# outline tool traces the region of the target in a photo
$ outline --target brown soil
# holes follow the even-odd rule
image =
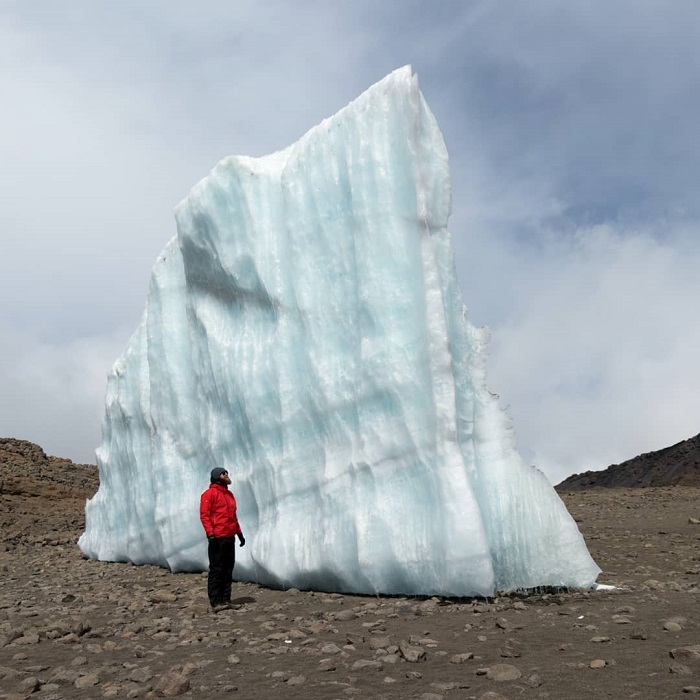
[[[155,567],[97,562],[83,559],[75,543],[82,530],[84,498],[96,488],[95,468],[37,454],[23,462],[0,440],[0,519],[0,698],[79,698],[176,696],[187,698],[420,698],[427,700],[522,698],[677,698],[700,690],[700,523],[700,489],[685,487],[575,491],[561,493],[602,570],[599,581],[617,587],[609,591],[544,591],[474,600],[367,597],[266,589],[252,584],[235,584],[235,598],[242,608],[213,614],[208,609],[203,574],[174,574]]]

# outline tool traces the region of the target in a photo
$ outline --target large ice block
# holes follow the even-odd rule
[[[284,151],[262,158],[232,157],[222,160],[176,209],[177,232],[155,264],[142,323],[109,376],[102,444],[96,452],[102,484],[86,508],[87,525],[79,545],[88,556],[101,559],[158,563],[177,571],[207,568],[205,536],[198,519],[198,498],[212,466],[224,466],[231,472],[247,546],[239,551],[235,577],[272,586],[364,593],[490,595],[496,590],[545,586],[591,587],[599,573],[572,518],[543,474],[523,463],[516,450],[512,426],[486,385],[487,332],[469,324],[456,280],[448,224],[451,202],[448,157],[441,133],[409,66],[392,73]]]

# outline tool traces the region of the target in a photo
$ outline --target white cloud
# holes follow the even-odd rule
[[[528,267],[527,277],[521,281],[512,319],[495,329],[490,376],[491,389],[501,392],[522,443],[528,447],[526,457],[543,469],[555,483],[573,472],[604,468],[612,463],[674,443],[698,432],[700,369],[693,359],[700,344],[700,328],[694,321],[696,301],[700,296],[700,280],[691,272],[700,265],[700,246],[676,247],[672,241],[661,242],[643,232],[620,232],[604,226],[578,231],[573,239],[552,238],[541,254],[521,261]]]
[[[11,436],[39,443],[47,453],[87,463],[94,463],[94,451],[99,443],[100,427],[107,372],[115,360],[115,348],[125,344],[128,335],[122,328],[109,335],[77,338],[59,343],[48,343],[35,336],[4,331],[0,351],[0,384],[3,390],[3,399],[0,403],[0,421],[3,436]]]
[[[173,2],[9,2],[0,7],[0,90],[5,108],[0,116],[2,274],[0,278],[1,394],[0,434],[24,436],[63,456],[87,460],[99,439],[105,375],[141,316],[152,262],[174,232],[172,208],[221,158],[233,153],[261,155],[285,146],[394,68],[411,62],[444,132],[453,170],[455,216],[451,223],[461,286],[473,320],[494,329],[490,384],[508,402],[523,453],[557,480],[568,472],[607,465],[698,432],[700,382],[693,353],[699,341],[692,317],[699,257],[694,235],[700,221],[695,185],[700,175],[700,149],[696,135],[700,97],[695,85],[700,62],[694,28],[700,18],[700,3],[678,0],[672,13],[662,1],[570,4],[539,0],[517,5],[482,1],[376,3],[366,0],[333,3]]]

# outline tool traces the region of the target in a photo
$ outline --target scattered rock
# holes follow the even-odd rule
[[[186,676],[176,670],[171,670],[162,675],[156,688],[156,693],[165,697],[175,697],[183,694],[190,689],[190,681]]]
[[[500,650],[501,657],[506,658],[519,658],[522,653],[520,648],[520,644],[516,640],[508,639]]]
[[[669,669],[670,673],[674,674],[685,675],[691,675],[692,673],[691,669],[684,665],[675,662],[670,665]]]
[[[499,682],[518,680],[522,675],[521,671],[515,666],[508,664],[496,664],[489,667],[486,672],[486,677],[491,680]]]
[[[376,671],[380,671],[384,668],[381,662],[374,660],[366,660],[362,659],[353,663],[351,667],[351,671],[363,671],[367,670]]]
[[[95,673],[92,673],[77,677],[74,683],[74,686],[79,689],[84,689],[90,687],[95,686],[99,684],[99,676]]]
[[[318,665],[318,670],[324,672],[336,671],[336,663],[331,659],[322,659]]]
[[[39,689],[41,686],[39,679],[33,676],[30,676],[23,679],[20,684],[20,690],[25,693],[32,693]]]
[[[356,613],[352,610],[346,609],[333,614],[334,619],[340,621],[351,621],[357,617]]]
[[[426,656],[426,652],[422,647],[410,644],[407,640],[402,640],[399,644],[399,651],[402,657],[409,663],[417,663],[425,660]]]
[[[694,662],[700,661],[700,645],[692,645],[685,647],[680,647],[670,650],[671,658]]]
[[[386,637],[374,637],[370,639],[369,644],[370,649],[374,650],[381,649],[385,649],[391,646],[391,642],[390,638]]]

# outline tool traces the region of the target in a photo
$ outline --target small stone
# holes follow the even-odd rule
[[[682,659],[688,661],[700,661],[700,645],[691,645],[691,646],[675,648],[670,651],[671,657],[675,659]]]
[[[479,700],[507,700],[509,699],[499,693],[493,691],[489,691],[479,696]]]
[[[464,663],[469,660],[474,658],[474,652],[467,652],[454,655],[450,658],[450,663],[456,664],[460,664]]]
[[[539,687],[543,684],[541,678],[538,674],[534,673],[526,677],[526,682],[529,687],[535,688]]]
[[[520,645],[516,640],[509,639],[500,650],[500,656],[504,658],[517,658],[521,656]]]
[[[434,682],[429,685],[434,688],[440,691],[449,691],[457,689],[459,687],[457,683],[453,682]]]
[[[497,664],[490,666],[487,670],[486,675],[487,679],[499,682],[516,680],[520,678],[522,674],[518,668],[509,664]]]
[[[683,675],[691,675],[692,673],[690,668],[684,665],[675,662],[670,665],[669,669],[670,673],[674,674]]]
[[[688,521],[689,524],[700,525],[700,519],[691,517],[690,518],[689,516]]]
[[[190,682],[187,677],[175,670],[171,670],[162,675],[156,689],[157,693],[166,697],[174,697],[182,694],[186,692],[190,689]]]
[[[68,644],[75,643],[79,642],[80,640],[79,636],[71,632],[61,637],[58,641]]]
[[[298,675],[290,677],[287,681],[287,685],[292,686],[296,686],[303,685],[306,681],[306,677],[302,675]]]
[[[332,643],[327,643],[322,646],[320,650],[322,654],[333,655],[339,654],[343,651],[336,644]]]
[[[371,670],[378,671],[382,670],[383,666],[381,662],[373,660],[366,660],[362,659],[357,661],[352,665],[351,670],[356,671]]]
[[[319,662],[318,666],[318,670],[322,672],[326,672],[335,671],[337,666],[335,662],[331,659],[323,659]]]
[[[676,622],[672,621],[668,621],[664,623],[663,628],[665,631],[674,632],[679,632],[683,629],[681,625]]]
[[[387,637],[372,637],[369,642],[369,646],[371,650],[386,649],[391,645],[391,640]]]
[[[41,687],[41,684],[37,677],[30,676],[23,679],[20,685],[21,691],[27,693],[33,693]]]
[[[13,645],[35,645],[39,643],[39,633],[35,630],[29,630],[24,633],[24,635],[14,640]]]
[[[236,655],[232,654],[227,657],[227,663],[232,664],[230,665],[235,665],[240,663],[240,658]]]
[[[593,669],[597,669],[602,668],[606,666],[606,661],[602,659],[594,659],[596,660],[592,660],[589,664],[589,668]]]
[[[432,598],[422,602],[418,605],[416,609],[416,613],[420,615],[428,615],[432,614],[436,611],[440,601],[436,598]]]
[[[589,642],[594,643],[605,643],[610,641],[610,638],[606,636],[594,636],[589,639]]]
[[[77,679],[80,675],[78,671],[61,667],[54,670],[50,678],[51,682],[56,683],[74,684]]]
[[[92,629],[92,626],[90,622],[86,620],[80,620],[71,626],[70,632],[80,637],[84,635]]]
[[[426,660],[426,651],[421,647],[412,645],[406,640],[402,640],[399,644],[399,651],[402,657],[409,663],[415,663]]]
[[[356,613],[354,611],[347,609],[334,613],[333,618],[339,621],[351,621],[356,617]]]
[[[91,673],[77,678],[74,683],[74,686],[79,689],[82,689],[98,685],[99,681],[99,676],[95,673]]]
[[[422,678],[422,674],[420,672],[416,671],[409,671],[406,673],[406,677],[410,680],[418,680]]]
[[[683,693],[694,694],[700,694],[700,686],[685,686],[682,690]]]

